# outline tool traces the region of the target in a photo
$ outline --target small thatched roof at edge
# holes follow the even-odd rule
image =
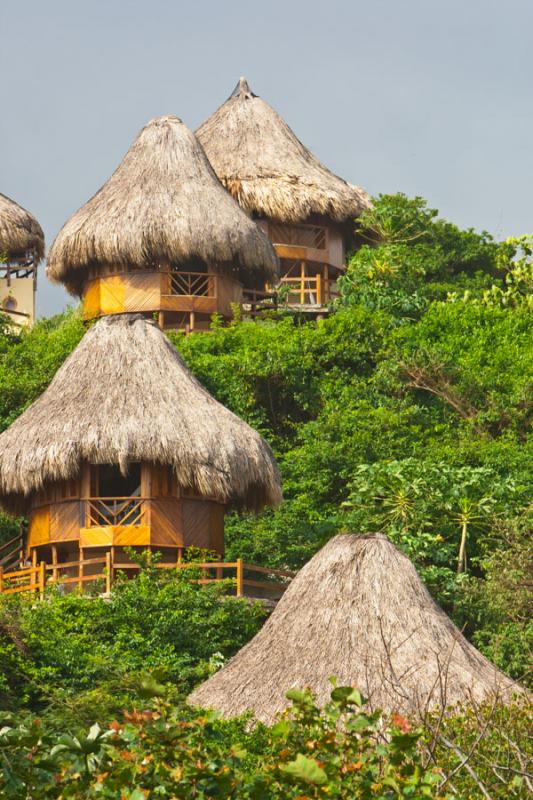
[[[0,193],[0,255],[5,254],[13,256],[23,255],[29,251],[33,251],[36,261],[40,261],[44,254],[44,233],[36,218],[13,200]]]
[[[164,260],[178,265],[198,258],[205,263],[223,264],[246,283],[274,275],[277,268],[277,257],[271,244],[259,228],[224,191],[194,134],[175,115],[153,119],[140,132],[115,172],[98,192],[66,222],[53,243],[48,255],[47,275],[51,280],[63,282],[72,293],[79,293],[87,267],[103,264],[141,268]]]
[[[246,80],[242,77],[229,99],[203,123],[196,133],[218,177],[246,212],[286,222],[304,221],[312,214],[323,215],[339,222],[355,218],[370,205],[369,196],[363,189],[348,183],[330,171],[306,148],[279,114],[269,105],[251,91]]]
[[[9,511],[23,511],[24,496],[36,491],[48,482],[69,479],[78,476],[82,462],[119,464],[125,473],[128,463],[143,461],[172,466],[180,487],[237,507],[259,509],[266,505],[276,506],[281,500],[280,476],[271,449],[258,433],[213,398],[192,375],[171,343],[155,324],[136,314],[104,317],[88,330],[81,342],[60,368],[47,389],[0,437],[0,503]]]
[[[410,561],[383,535],[357,536],[348,534],[336,536],[306,564],[293,581],[260,632],[223,668],[194,691],[188,699],[191,704],[214,708],[230,718],[250,710],[258,720],[270,724],[289,703],[284,694],[291,688],[312,688],[322,706],[328,700],[332,689],[330,678],[337,677],[339,685],[355,686],[368,698],[372,709],[422,716],[428,707],[445,707],[482,701],[495,695],[509,700],[513,690],[524,691],[495,667],[470,644],[431,597]]]

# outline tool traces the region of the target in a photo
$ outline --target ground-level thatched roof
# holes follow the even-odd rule
[[[44,233],[36,218],[13,200],[0,193],[0,255],[15,256],[22,256],[29,252],[33,252],[35,261],[39,261],[44,256]]]
[[[172,466],[181,487],[235,506],[258,509],[266,505],[277,505],[281,500],[280,475],[270,448],[257,432],[218,402],[195,379],[169,340],[153,322],[134,314],[104,317],[89,329],[76,349],[59,369],[48,388],[0,437],[0,503],[10,511],[24,510],[24,497],[42,488],[45,483],[77,477],[83,462],[119,464],[125,472],[129,463],[142,461]]]
[[[418,716],[431,707],[477,702],[498,694],[509,697],[516,685],[495,667],[470,644],[431,597],[408,558],[383,535],[359,536],[337,535],[300,571],[259,633],[224,667],[190,694],[189,703],[217,709],[226,716],[235,716],[250,710],[258,720],[271,724],[277,714],[289,705],[284,693],[291,688],[311,688],[322,705],[328,700],[332,687],[329,678],[336,677],[340,685],[351,685],[359,689],[373,707]]]
[[[47,276],[52,280],[62,282],[74,293],[80,293],[87,269],[101,264],[140,269],[164,262],[179,266],[195,260],[216,265],[247,283],[272,277],[277,271],[277,256],[267,237],[227,194],[215,174],[194,134],[175,115],[152,119],[140,132],[114,173],[96,194],[66,222],[53,243],[48,254]]]
[[[370,205],[369,195],[360,187],[350,184],[330,171],[306,148],[279,114],[263,100],[251,91],[246,80],[242,77],[229,99],[203,123],[196,133],[219,179],[246,212],[285,222],[297,222],[306,220],[312,215],[322,215],[339,222],[354,219]]]

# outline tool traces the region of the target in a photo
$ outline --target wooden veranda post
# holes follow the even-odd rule
[[[318,306],[322,306],[322,291],[321,278],[320,273],[317,273],[316,278],[316,302]]]
[[[46,578],[46,563],[43,561],[41,561],[39,566],[38,581],[40,598],[41,600],[44,598],[44,594]]]
[[[106,593],[110,595],[112,583],[112,571],[113,567],[112,560],[112,555],[111,550],[106,552]]]
[[[236,564],[236,568],[237,572],[236,574],[237,580],[236,593],[237,597],[243,597],[243,563],[242,559],[237,559]]]
[[[323,294],[325,303],[329,302],[330,297],[329,274],[327,265],[324,265],[323,270],[323,280],[324,290]]]
[[[54,582],[57,582],[59,573],[58,572],[57,563],[58,565],[57,550],[57,546],[54,544],[51,549],[52,551],[52,564],[53,568],[52,573],[52,578]]]
[[[79,556],[78,579],[78,586],[80,593],[83,588],[84,566],[83,562],[84,556],[84,551],[80,546],[79,552]]]

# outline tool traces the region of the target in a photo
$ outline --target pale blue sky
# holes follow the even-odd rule
[[[306,145],[335,172],[375,193],[400,191],[422,195],[444,215],[462,225],[488,229],[499,237],[533,231],[533,115],[532,0],[328,0],[264,0],[260,3],[240,0],[142,0],[0,0],[0,189],[36,214],[50,243],[66,219],[98,189],[115,168],[140,127],[154,116],[176,112],[193,130],[229,95],[240,75],[246,75],[254,91],[278,109]],[[38,291],[38,312],[47,315],[62,309],[69,300],[63,289],[49,285],[42,267]]]

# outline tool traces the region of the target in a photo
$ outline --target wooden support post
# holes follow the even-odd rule
[[[180,546],[178,546],[177,551],[177,560],[176,562],[178,568],[180,564],[181,565],[183,558],[183,548]]]
[[[242,559],[237,559],[236,566],[237,574],[237,580],[236,593],[237,597],[243,597],[243,564]]]
[[[44,599],[44,594],[46,578],[46,563],[43,561],[41,561],[39,567],[39,581],[38,579],[40,599]]]
[[[57,546],[53,543],[52,548],[52,564],[53,568],[52,573],[52,578],[54,582],[57,582],[59,574],[58,568],[57,566],[58,562],[57,553]]]
[[[0,566],[0,594],[3,592],[4,588],[4,577],[3,579],[4,567],[2,566]]]
[[[84,553],[82,547],[79,550],[79,557],[78,580],[78,586],[80,593],[83,588],[83,563]]]
[[[321,277],[319,273],[317,273],[316,276],[316,302],[318,306],[322,306],[322,292]]]
[[[35,547],[32,551],[31,555],[32,557],[32,566],[35,570],[37,566],[37,551]]]
[[[193,332],[195,328],[195,313],[196,312],[192,311],[190,313],[190,332]]]
[[[158,325],[161,330],[164,330],[165,320],[165,316],[164,311],[159,310],[158,315]]]
[[[300,279],[300,304],[304,306],[305,300],[305,262],[303,261],[301,262]]]
[[[325,303],[329,302],[330,297],[329,286],[329,281],[328,266],[324,265],[323,269],[324,295],[324,301]]]
[[[106,552],[106,593],[110,595],[112,583],[112,551],[110,550]]]
[[[216,580],[218,581],[222,581],[223,579],[223,568],[221,567],[217,567],[216,570]]]

